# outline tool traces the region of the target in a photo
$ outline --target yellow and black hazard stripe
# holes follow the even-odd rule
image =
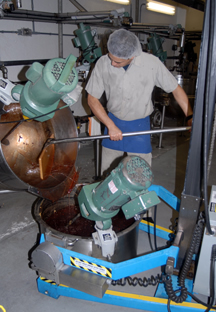
[[[57,284],[53,281],[40,276],[40,279],[43,281],[53,285],[55,285]]]
[[[105,277],[112,278],[112,269],[104,266],[100,265],[84,260],[74,257],[70,257],[70,261],[72,266],[82,269],[86,270],[86,271],[94,273]]]

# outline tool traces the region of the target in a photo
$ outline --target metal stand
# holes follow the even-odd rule
[[[164,125],[165,111],[166,105],[163,105],[162,116],[161,125],[161,129],[165,128],[164,127]],[[163,148],[162,143],[162,138],[163,134],[161,131],[159,138],[159,146],[158,144],[157,148]]]
[[[37,283],[39,292],[40,292],[56,299],[60,296],[65,296],[83,300],[85,300],[125,307],[142,310],[154,311],[163,312],[167,312],[167,307],[168,299],[145,296],[117,291],[107,290],[105,294],[102,299],[89,295],[77,290],[62,286],[58,286],[54,284],[47,280],[45,281],[39,278],[38,277]],[[172,312],[177,312],[181,311],[188,312],[197,312],[202,311],[206,308],[203,305],[186,302],[178,305],[171,302],[170,307]]]
[[[169,258],[172,257],[176,263],[177,260],[179,248],[173,245],[167,248],[157,251],[153,253],[147,254],[125,261],[118,263],[112,263],[75,252],[61,247],[57,247],[63,255],[64,263],[70,266],[77,266],[72,259],[76,259],[79,263],[79,267],[75,267],[85,272],[88,271],[93,277],[101,274],[95,270],[91,270],[91,267],[97,268],[104,268],[110,274],[106,277],[112,280],[116,280],[155,268],[159,266],[166,265]],[[106,291],[102,298],[94,296],[86,292],[62,285],[57,284],[51,280],[44,278],[41,276],[37,279],[38,291],[56,299],[60,296],[64,296],[97,302],[151,311],[166,312],[168,300],[166,296],[165,291],[159,298],[139,295],[111,290]],[[156,192],[159,197],[174,209],[178,211],[180,202],[178,198],[161,186],[153,185],[148,189]],[[172,303],[170,304],[172,312],[176,312],[181,310],[188,312],[199,311],[204,308],[202,305],[189,302],[178,304]],[[172,231],[156,225],[156,236],[169,240],[171,235],[173,235]],[[153,224],[143,220],[140,223],[139,229],[151,234],[155,231]],[[188,283],[189,291],[192,292],[192,283]],[[45,239],[44,234],[41,237],[41,243],[43,243]]]
[[[188,156],[187,164],[184,187],[182,194],[182,199],[180,207],[179,217],[178,232],[183,234],[183,238],[179,244],[176,240],[174,243],[180,248],[177,266],[178,269],[182,267],[187,251],[190,247],[193,230],[195,227],[199,213],[202,200],[202,192],[204,196],[205,213],[206,225],[209,233],[212,234],[209,218],[208,207],[207,180],[207,158],[210,142],[210,136],[213,122],[215,103],[215,84],[216,76],[215,69],[216,63],[215,54],[213,53],[216,42],[216,8],[214,0],[207,0],[206,4],[204,24],[203,35],[200,53],[199,71],[197,80],[195,104],[194,109],[193,125],[191,135],[190,146]]]
[[[96,140],[95,145],[95,158],[96,164],[95,173],[96,175],[95,179],[97,180],[101,178],[101,173],[100,158],[100,145],[99,140]]]

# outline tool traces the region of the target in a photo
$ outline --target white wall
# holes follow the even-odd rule
[[[59,52],[58,37],[58,25],[54,23],[47,23],[10,20],[5,20],[4,18],[0,20],[0,61],[24,60],[29,59],[48,59],[58,57]],[[146,10],[145,6],[142,6],[141,17],[141,22],[146,23],[169,24],[181,24],[185,28],[186,18],[186,6],[177,6],[177,14],[173,17],[157,13],[150,12]],[[124,7],[126,11],[130,13],[130,6],[125,6],[102,0],[77,0],[87,11],[101,11],[112,10]],[[31,10],[32,8],[31,3],[33,3],[35,11],[50,12],[58,12],[58,0],[32,0],[22,0],[22,9],[27,10]],[[71,39],[74,38],[73,33],[78,27],[75,25],[71,25],[63,24],[63,57],[67,57],[71,53],[78,57],[80,51],[72,45]],[[11,81],[16,82],[25,78],[24,76],[27,66],[8,66],[8,77]],[[85,92],[83,95],[73,107],[74,113],[76,115],[82,116],[88,114],[89,112],[85,99]],[[63,13],[70,12],[78,12],[77,8],[68,0],[63,0]],[[29,28],[34,31],[33,36],[23,36],[16,34],[17,30],[23,28]],[[169,56],[175,53],[171,49],[171,48],[175,41],[166,39],[164,45],[164,49],[167,50]],[[91,27],[96,29],[99,35],[108,29],[100,29],[96,27]],[[132,8],[133,18],[135,12],[134,7],[135,1],[133,0],[133,10]],[[141,35],[141,39],[145,41],[147,37]],[[140,0],[140,5],[146,1]],[[0,77],[2,76],[2,72],[0,70]],[[96,43],[100,43],[98,39]]]
[[[10,20],[0,19],[0,61],[6,61],[40,59],[49,59],[59,57],[58,30],[58,25],[54,23],[35,22]],[[63,57],[67,57],[71,53],[78,57],[79,55],[79,49],[74,47],[71,40],[74,38],[73,32],[78,28],[76,25],[63,24]],[[87,11],[102,11],[118,9],[124,6],[127,11],[129,7],[100,0],[80,0],[79,2]],[[49,12],[54,13],[58,12],[58,0],[34,0],[33,3],[35,11]],[[29,66],[8,66],[8,79],[15,83],[25,80],[25,73]],[[72,108],[75,115],[82,116],[90,113],[85,100],[85,92],[79,100]],[[68,0],[63,0],[63,13],[70,12],[78,12],[78,9]],[[35,31],[32,36],[22,36],[17,34],[17,29],[28,28]],[[31,1],[27,0],[22,0],[22,10],[32,10]],[[97,30],[98,33],[104,33],[105,29],[99,29],[96,27],[91,27]],[[0,77],[2,77],[2,73],[0,70]],[[99,40],[95,41],[99,44]]]
[[[34,22],[35,32],[50,33],[50,35],[38,34],[34,34],[31,36],[22,36],[15,33],[9,33],[8,31],[15,32],[19,29],[24,28],[29,28],[33,30],[33,23],[28,21],[21,21],[0,19],[0,61],[36,59],[46,59],[58,57],[58,25],[54,23],[48,23]],[[71,53],[78,57],[79,50],[73,47],[71,40],[74,36],[73,35],[74,30],[77,29],[77,25],[67,25],[63,24],[63,34],[65,35],[63,38],[63,56],[66,57]],[[89,1],[85,0],[80,0],[79,3],[85,7],[89,11],[101,11],[110,10],[123,7],[129,7],[100,0],[93,0]],[[56,0],[48,1],[50,0],[34,0],[34,11],[51,12],[58,12],[58,1]],[[9,79],[15,82],[19,81],[19,74],[23,67],[23,66],[10,67],[8,69]],[[63,12],[74,12],[78,11],[69,0],[63,0]],[[27,0],[22,0],[22,9],[27,10],[31,10],[31,1]],[[1,32],[6,31],[7,33]],[[70,35],[72,36],[65,36]]]
[[[140,9],[141,23],[159,25],[170,25],[175,26],[179,24],[184,28],[185,28],[186,16],[186,11],[184,8],[176,7],[176,14],[173,16],[163,14],[147,10],[145,5],[146,1],[143,1],[143,6],[141,2]],[[178,51],[173,52],[172,47],[174,45],[178,45],[178,41],[166,38],[165,39],[163,43],[163,50],[167,52],[167,56],[176,56],[178,55]],[[166,60],[166,65],[168,68],[172,68],[174,66],[175,62],[174,60]],[[148,35],[140,35],[140,40],[144,42],[142,43],[147,43],[147,41]]]

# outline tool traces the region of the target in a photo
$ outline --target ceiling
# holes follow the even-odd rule
[[[205,2],[206,1],[198,0],[173,0],[176,2],[187,6],[193,8],[204,12]]]

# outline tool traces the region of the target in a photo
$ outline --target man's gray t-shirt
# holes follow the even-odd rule
[[[86,91],[95,98],[100,99],[105,90],[107,100],[107,109],[119,119],[129,121],[147,117],[153,112],[152,96],[152,92],[155,86],[159,87],[169,94],[177,88],[178,84],[175,78],[158,58],[148,53],[142,52],[139,56],[135,57],[126,71],[122,68],[117,68],[111,65],[111,61],[107,55],[102,56],[97,62],[88,82],[86,87]]]

